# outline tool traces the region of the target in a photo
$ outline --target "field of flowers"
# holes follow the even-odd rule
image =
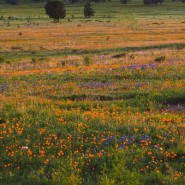
[[[158,15],[157,19],[151,21],[151,16],[144,15],[135,7],[131,6],[130,10],[135,9],[135,15],[127,13],[127,18],[121,18],[113,13],[111,21],[97,16],[90,21],[77,18],[72,21],[55,24],[45,20],[42,16],[37,20],[36,18],[28,22],[27,18],[15,19],[18,14],[16,10],[15,17],[1,20],[0,37],[0,184],[5,185],[116,185],[184,185],[185,181],[185,33],[185,24],[183,14],[178,13],[171,17]],[[159,12],[168,9],[175,12],[169,6],[158,9]],[[8,15],[8,6],[4,12]]]

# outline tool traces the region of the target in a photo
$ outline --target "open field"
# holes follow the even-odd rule
[[[44,13],[44,4],[24,4],[16,7],[0,4],[0,15],[4,16],[0,19],[0,184],[5,185],[105,185],[163,185],[183,185],[185,181],[185,16],[184,12],[185,4],[178,2],[174,3],[168,2],[161,6],[145,7],[139,1],[125,5],[121,5],[117,2],[98,3],[93,5],[96,14],[93,18],[87,19],[82,17],[83,4],[67,5],[67,18],[55,24]]]

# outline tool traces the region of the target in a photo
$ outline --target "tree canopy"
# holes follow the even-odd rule
[[[66,17],[66,13],[65,6],[61,1],[49,1],[45,6],[46,13],[49,17],[54,19],[55,21],[59,22],[60,17],[61,18],[65,18]]]
[[[84,9],[84,15],[85,17],[89,17],[94,16],[94,11],[92,7],[91,6],[90,2],[89,2],[85,4]]]

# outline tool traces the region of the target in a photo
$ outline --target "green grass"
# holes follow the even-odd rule
[[[181,49],[185,48],[185,43],[169,43],[171,44],[152,45],[146,46],[130,47],[116,48],[97,50],[81,50],[83,49],[77,50],[79,49],[72,50],[66,49],[62,50],[53,50],[47,51],[49,50],[43,51],[11,51],[11,53],[9,52],[2,51],[1,53],[1,57],[2,59],[1,64],[9,62],[11,63],[11,62],[15,63],[15,61],[19,61],[22,58],[34,58],[38,60],[46,59],[49,57],[69,56],[76,55],[83,55],[102,54],[113,54],[114,57],[115,53],[125,52],[128,54],[132,52],[143,51],[154,49],[159,49],[157,50],[164,49]]]
[[[90,19],[94,20],[97,19],[105,21],[106,20],[114,20],[143,19],[141,18],[150,19],[177,19],[175,18],[183,19],[184,11],[185,4],[180,2],[174,2],[176,3],[169,2],[165,2],[164,5],[152,6],[148,7],[143,5],[142,1],[133,1],[125,5],[120,4],[119,1],[112,1],[114,2],[98,3],[93,3],[93,7],[95,11],[95,17]],[[21,3],[20,5],[16,6],[7,5],[1,4],[0,15],[2,15],[6,18],[10,16],[24,20],[30,19],[30,20],[42,22],[48,20],[47,16],[45,14],[44,3]],[[77,4],[79,3],[71,5],[66,3],[67,17],[68,19],[73,15],[75,18],[75,20],[81,20],[83,17],[83,4]],[[111,11],[110,9],[111,6]]]

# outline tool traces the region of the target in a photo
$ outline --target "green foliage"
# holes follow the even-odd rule
[[[108,169],[106,165],[107,164],[105,164],[101,173],[102,174],[100,177],[100,185],[141,185],[140,182],[140,175],[127,169],[126,164],[125,155],[123,150],[115,150],[114,153],[111,163],[111,167],[110,165]]]
[[[143,0],[143,3],[146,5],[154,5],[161,4],[165,1],[163,0]]]
[[[7,0],[7,3],[12,5],[16,5],[19,4],[20,0]]]
[[[31,0],[35,2],[40,2],[49,1],[51,0]]]
[[[94,16],[94,11],[92,7],[91,6],[90,2],[89,2],[85,4],[84,9],[84,16],[87,18],[91,18],[89,17]]]
[[[59,1],[49,1],[45,6],[46,13],[49,17],[54,19],[55,21],[59,22],[60,17],[61,18],[65,18],[66,16],[66,12],[65,7],[63,3]]]
[[[166,58],[166,56],[159,56],[155,58],[155,61],[158,62],[163,62]]]
[[[85,56],[83,60],[84,60],[84,65],[89,66],[92,62],[90,57],[89,56]]]
[[[120,0],[121,4],[127,4],[128,2],[128,0]]]
[[[2,63],[6,60],[5,59],[4,57],[0,57],[0,63]]]
[[[60,167],[57,169],[53,169],[51,177],[51,181],[52,185],[80,185],[82,183],[82,179],[80,175],[78,170],[73,166],[72,161],[68,162],[69,161],[61,162]]]
[[[140,180],[145,182],[143,183],[146,185],[163,185],[165,181],[165,179],[161,173],[155,172],[150,173],[148,176],[143,176],[143,179]]]
[[[81,0],[70,0],[67,2],[70,2],[72,4],[79,2]]]

